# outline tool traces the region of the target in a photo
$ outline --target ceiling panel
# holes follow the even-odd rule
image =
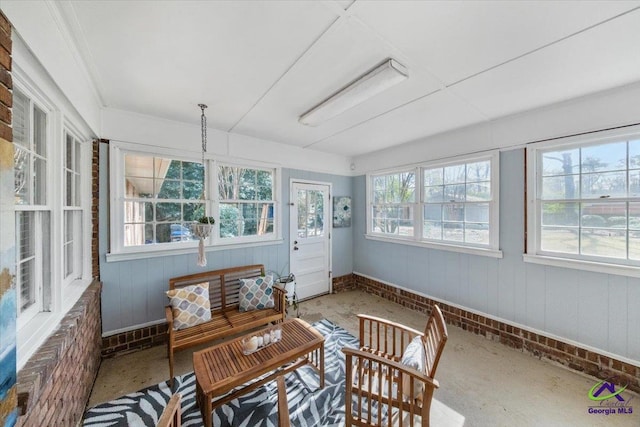
[[[368,122],[315,144],[313,148],[318,150],[341,154],[347,156],[354,156],[379,150],[403,143],[416,140],[428,135],[432,135],[483,121],[484,117],[462,100],[448,91],[441,91],[425,97],[410,104],[397,109],[373,121]],[[418,161],[428,159],[428,152],[423,159],[414,159]]]
[[[640,2],[590,1],[586,2],[564,1],[496,1],[492,2],[414,1],[377,1],[373,2],[357,2],[348,10],[407,55],[419,62],[447,85],[451,84],[555,41],[638,6]]]
[[[103,97],[108,106],[180,121],[195,122],[200,114],[196,103],[203,102],[209,105],[208,115],[211,126],[225,130],[234,125],[286,70],[331,24],[336,18],[335,14],[320,4],[305,2],[217,2],[179,1],[145,2],[77,1],[72,4],[83,34],[75,34],[76,38],[85,40],[104,90]]]
[[[332,27],[314,47],[296,64],[244,118],[234,130],[240,133],[268,138],[301,146],[305,146],[354,126],[427,94],[439,90],[439,83],[420,70],[412,67],[412,63],[379,39],[357,21],[346,19]],[[408,79],[341,114],[315,127],[303,125],[298,122],[299,116],[384,60],[393,57],[408,68]]]
[[[640,10],[632,13],[565,40],[559,43],[456,85],[453,89],[459,94],[489,116],[494,118],[562,101],[579,96],[620,86],[636,81],[640,75],[640,54],[638,54],[638,41],[640,41]]]

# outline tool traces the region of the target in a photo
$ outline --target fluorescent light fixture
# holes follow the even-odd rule
[[[387,59],[381,64],[367,73],[361,76],[351,83],[330,97],[300,116],[299,121],[303,125],[315,126],[338,115],[363,102],[369,99],[383,91],[405,80],[408,76],[406,67],[399,63],[393,59]]]

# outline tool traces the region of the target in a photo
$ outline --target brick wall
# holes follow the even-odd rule
[[[94,281],[64,318],[59,327],[38,350],[22,369],[18,373],[18,405],[21,411],[21,416],[18,420],[18,426],[76,426],[80,422],[100,365],[101,329],[100,296],[102,286],[100,282]]]
[[[337,293],[349,290],[353,290],[356,286],[354,274],[349,274],[342,276],[332,278],[332,285],[333,293]]]
[[[485,337],[540,358],[545,358],[561,364],[575,370],[603,379],[615,376],[619,384],[629,384],[628,388],[636,392],[640,392],[640,367],[632,365],[599,353],[536,333],[446,304],[367,278],[354,274],[355,287],[364,291],[387,299],[410,309],[429,314],[432,306],[437,303],[443,312],[446,323],[459,327],[465,330]]]

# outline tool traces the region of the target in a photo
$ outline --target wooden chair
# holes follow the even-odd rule
[[[277,376],[278,394],[278,414],[279,420],[278,427],[290,427],[290,423],[288,403],[287,399],[285,382],[283,375]]]
[[[180,394],[174,394],[171,398],[167,404],[160,417],[158,421],[157,427],[181,427],[181,398]]]
[[[440,386],[434,376],[448,336],[443,316],[438,306],[434,306],[423,332],[387,320],[365,315],[358,315],[360,330],[360,349],[343,348],[346,358],[346,426],[429,426],[429,417],[433,392]],[[416,335],[421,338],[412,345],[417,349],[422,361],[420,370],[402,363],[406,348]]]

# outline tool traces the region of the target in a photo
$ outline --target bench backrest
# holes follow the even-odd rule
[[[169,290],[178,289],[186,286],[208,282],[209,284],[209,297],[212,311],[224,311],[232,309],[238,306],[239,302],[239,297],[240,279],[254,278],[266,275],[264,265],[258,263],[257,265],[241,266],[183,276],[172,278],[169,281]]]

